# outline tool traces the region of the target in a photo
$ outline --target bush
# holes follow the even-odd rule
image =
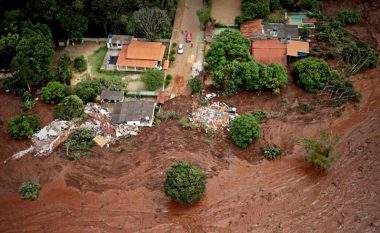
[[[30,137],[36,132],[40,129],[40,124],[38,115],[21,115],[13,117],[9,120],[7,129],[9,134],[16,139],[21,139]]]
[[[160,120],[166,120],[164,121],[171,119],[177,119],[178,117],[178,113],[174,111],[161,111],[156,114],[156,118]]]
[[[186,117],[182,117],[179,121],[180,124],[183,128],[188,129],[196,129],[197,127],[196,125],[190,122],[189,121]]]
[[[175,42],[172,43],[172,48],[175,49],[177,45],[177,43]]]
[[[302,40],[306,40],[308,39],[310,35],[311,29],[307,27],[303,27],[300,32],[300,35]]]
[[[94,154],[90,152],[89,154],[88,149],[96,145],[93,139],[95,136],[94,132],[89,129],[85,128],[80,128],[72,131],[69,136],[67,140],[65,141],[64,146],[67,152],[68,159],[73,160],[79,159],[82,155],[91,156]]]
[[[258,139],[260,136],[260,126],[256,119],[252,114],[247,113],[237,117],[236,118],[233,122],[231,128],[231,134],[232,138],[236,145],[242,148],[246,148],[247,146],[253,142],[253,140]]]
[[[256,121],[260,123],[267,120],[269,117],[268,118],[268,113],[266,111],[259,109],[254,110],[251,114],[256,118],[254,119],[258,120]]]
[[[57,81],[50,81],[47,85],[47,86],[42,89],[42,100],[46,103],[58,103],[66,96],[65,89],[65,85]]]
[[[276,157],[281,155],[282,153],[282,152],[281,148],[277,148],[277,147],[270,145],[268,145],[264,147],[263,151],[264,157],[270,160],[275,159]]]
[[[71,64],[72,62],[69,56],[65,55],[64,55],[60,57],[57,67],[54,72],[54,80],[58,81],[65,84],[69,85],[71,80],[72,72]]]
[[[191,78],[188,82],[188,86],[189,85],[191,90],[193,94],[199,94],[202,88],[202,84],[201,80],[197,77],[195,77]]]
[[[208,137],[209,139],[210,137],[210,139],[214,137],[216,133],[216,130],[213,128],[208,128],[206,133]]]
[[[337,20],[339,21],[343,24],[353,24],[357,23],[361,20],[362,16],[362,12],[360,10],[354,9],[351,9],[347,10],[338,12],[337,16]]]
[[[316,166],[325,169],[329,168],[333,162],[341,156],[338,154],[333,154],[335,147],[339,140],[339,135],[333,135],[325,130],[322,130],[320,134],[320,139],[318,140],[311,138],[305,138],[301,139],[300,144],[307,152],[307,160],[311,162]]]
[[[335,106],[339,106],[349,101],[358,101],[360,100],[361,94],[355,90],[355,89],[353,85],[349,79],[342,77],[335,69],[332,73],[332,74],[331,78],[329,82],[328,88],[331,92],[331,96],[330,102],[331,100],[331,105]]]
[[[39,191],[41,188],[40,184],[39,183],[29,182],[23,182],[19,188],[19,192],[21,196],[21,199],[25,200],[26,199],[30,199],[34,200],[38,198]]]
[[[82,118],[84,115],[84,106],[83,102],[78,96],[74,95],[70,95],[70,96],[65,97],[58,105],[54,112],[56,118],[59,118],[63,120],[70,120],[76,118]]]
[[[28,91],[24,92],[24,93],[22,97],[23,102],[21,106],[21,108],[23,111],[27,111],[33,108],[36,102],[32,94]]]
[[[174,56],[170,56],[169,58],[169,62],[172,63],[175,61],[175,57]]]
[[[79,72],[85,72],[83,71],[87,70],[87,63],[83,55],[79,56],[74,59],[74,68]]]
[[[176,54],[176,50],[175,49],[171,49],[170,52],[171,57],[172,56]]]
[[[268,0],[243,0],[241,5],[242,17],[244,21],[245,21],[258,18],[266,18],[267,16],[270,12],[270,1]]]
[[[165,81],[165,87],[167,87],[171,82],[173,78],[171,74],[167,74]]]
[[[89,102],[95,102],[97,95],[97,94],[94,89],[88,86],[84,85],[77,85],[77,87],[75,89],[75,93],[84,103],[85,104]]]
[[[142,80],[149,91],[154,91],[158,88],[162,86],[164,81],[164,72],[156,69],[152,69],[145,71],[142,76],[141,79]]]
[[[164,185],[165,194],[175,201],[181,204],[191,204],[199,201],[204,193],[205,189],[206,176],[199,168],[189,163],[190,162],[181,161],[172,165],[170,169],[166,173],[166,179]]]
[[[344,61],[348,63],[353,66],[352,67],[349,73],[356,73],[362,71],[364,71],[370,68],[376,67],[378,63],[378,54],[376,50],[372,48],[367,43],[359,41],[354,42],[353,40],[352,42],[345,45],[341,53],[341,55]]]
[[[322,10],[323,4],[323,3],[318,0],[301,0],[300,3],[301,7],[304,9],[315,12],[320,10],[321,8]]]
[[[298,83],[302,85],[308,92],[316,92],[322,89],[326,86],[329,81],[331,77],[331,70],[329,66],[326,62],[321,59],[313,58],[307,58],[299,61],[294,64],[293,71],[295,77],[298,81]]]
[[[298,105],[296,109],[296,110],[302,114],[308,113],[312,111],[313,110],[312,106],[308,103],[305,103]]]

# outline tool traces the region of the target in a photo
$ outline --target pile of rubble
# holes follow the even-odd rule
[[[232,110],[228,105],[222,102],[214,102],[207,106],[203,106],[198,108],[194,110],[189,118],[190,121],[198,126],[204,125],[209,128],[212,128],[216,130],[220,128],[228,127],[233,120],[236,116],[236,110]]]
[[[107,110],[107,109],[100,107],[102,106],[96,103],[87,103],[85,107],[85,113],[88,114],[99,114],[108,118],[112,117],[111,116],[111,115]]]

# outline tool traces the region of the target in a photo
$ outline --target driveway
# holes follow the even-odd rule
[[[202,9],[203,5],[202,0],[182,0],[178,8],[173,28],[172,41],[178,44],[182,43],[185,46],[183,54],[176,54],[175,59],[174,66],[168,70],[168,73],[173,75],[175,80],[168,90],[172,98],[181,94],[186,95],[190,94],[190,91],[187,87],[187,83],[191,76],[191,69],[195,61],[203,61],[203,52],[204,46],[203,39],[203,35],[200,29],[200,24],[196,12],[197,10]],[[191,47],[191,43],[185,43],[185,31],[189,31],[192,32],[192,41],[193,47]]]

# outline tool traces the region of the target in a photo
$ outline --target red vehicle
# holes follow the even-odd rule
[[[190,32],[186,32],[185,38],[185,42],[190,43],[191,41],[192,33]]]

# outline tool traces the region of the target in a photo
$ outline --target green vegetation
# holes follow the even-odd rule
[[[26,91],[25,91],[22,97],[23,103],[22,101],[21,108],[23,111],[27,111],[33,108],[36,102],[35,99],[30,92]]]
[[[284,86],[288,81],[287,76],[287,69],[283,66],[279,64],[272,64],[268,66],[263,64],[259,64],[254,61],[249,52],[250,45],[249,40],[236,31],[225,30],[216,37],[213,41],[210,48],[207,52],[205,58],[208,64],[208,68],[213,78],[213,84],[216,88],[224,90],[224,94],[232,94],[242,90],[247,90],[251,91],[256,90],[269,89],[278,95],[280,92],[280,88]]]
[[[251,112],[252,116],[254,116],[257,121],[258,122],[260,123],[266,121],[269,117],[267,112],[261,109],[255,109],[255,110]]]
[[[301,103],[303,104],[298,105],[296,109],[297,111],[298,112],[302,114],[308,113],[312,111],[313,109],[313,107],[308,103]]]
[[[172,82],[173,76],[171,74],[167,74],[166,78],[165,79],[165,86],[166,88],[169,84],[170,86],[171,80]]]
[[[179,123],[183,128],[188,129],[196,129],[197,127],[197,126],[189,121],[188,118],[184,117],[182,117],[179,121]]]
[[[100,69],[102,65],[103,61],[107,51],[107,47],[103,47],[98,49],[91,55],[90,55],[88,60],[91,67],[91,74],[95,76],[98,79],[102,78],[103,79],[121,78],[122,77],[122,73],[117,71],[101,71]]]
[[[282,154],[282,152],[281,148],[279,148],[275,146],[271,145],[268,145],[264,147],[263,151],[264,157],[270,160],[274,159]]]
[[[58,105],[54,112],[56,118],[63,119],[61,120],[81,119],[84,115],[84,106],[83,102],[78,96],[74,95],[70,95],[70,96],[65,97]]]
[[[38,198],[39,191],[41,188],[40,184],[39,183],[29,182],[23,182],[19,188],[19,192],[21,196],[21,199],[25,200],[26,199],[30,199],[34,200]]]
[[[307,27],[304,26],[301,30],[300,33],[301,39],[306,41],[309,37],[311,32],[311,29]]]
[[[325,169],[329,168],[333,162],[337,160],[341,156],[338,154],[334,154],[335,147],[339,140],[339,136],[328,132],[326,130],[322,130],[320,134],[320,139],[306,138],[301,139],[300,144],[307,152],[307,160],[314,164],[316,166]]]
[[[73,62],[73,65],[76,71],[81,72],[83,72],[87,70],[87,63],[83,55],[76,57]]]
[[[331,70],[329,66],[326,62],[321,59],[313,58],[306,58],[294,63],[293,70],[294,75],[298,82],[300,84],[309,92],[316,92],[323,89],[328,83],[331,77]]]
[[[303,9],[310,10],[308,11],[316,12],[322,9],[323,5],[324,4],[320,1],[316,0],[300,0],[300,7]]]
[[[147,8],[142,8],[132,13],[132,20],[135,28],[137,32],[145,38],[150,39],[148,40],[153,40],[157,38],[166,38],[170,37],[171,30],[170,19],[167,14],[167,12],[156,7],[145,7]]]
[[[206,177],[204,173],[197,167],[185,161],[179,161],[181,162],[174,163],[171,167],[166,173],[166,179],[164,185],[165,194],[175,201],[181,204],[192,204],[197,202],[201,199],[203,194],[205,190]]]
[[[362,13],[360,10],[356,9],[348,9],[350,10],[346,10],[338,12],[337,16],[337,20],[341,22],[341,23],[346,25],[349,24],[354,24],[359,23],[362,17]]]
[[[208,8],[205,8],[197,10],[196,14],[197,14],[200,24],[202,29],[206,26],[208,22],[210,22],[212,18],[211,15],[211,7],[206,7]]]
[[[173,111],[162,111],[164,110],[161,111],[156,114],[156,118],[160,120],[166,120],[164,121],[171,119],[178,119],[179,116],[177,112]]]
[[[201,80],[197,77],[193,77],[188,81],[188,85],[189,85],[192,92],[192,94],[198,94],[200,93],[202,88],[202,84]]]
[[[162,87],[164,80],[164,72],[156,69],[150,69],[146,71],[145,71],[142,76],[141,79],[144,83],[146,87],[149,91],[155,91],[158,89],[156,88]]]
[[[70,85],[71,78],[73,73],[71,65],[72,65],[72,61],[71,61],[70,57],[65,54],[61,56],[58,62],[57,68],[55,69],[53,77],[54,77],[54,80],[58,81],[64,84]]]
[[[169,60],[170,63],[174,63],[175,59],[176,58],[172,55],[170,55]]]
[[[82,100],[84,104],[87,104],[89,102],[95,102],[97,95],[95,89],[89,86],[83,85],[77,85],[75,89],[75,94]]]
[[[7,129],[9,134],[14,138],[17,139],[21,139],[30,137],[36,132],[40,129],[40,124],[38,115],[18,115],[13,117],[9,120]]]
[[[269,15],[270,11],[270,0],[242,0],[241,8],[242,14],[241,16],[237,16],[235,19],[235,23],[239,25],[243,22],[246,21],[253,19],[260,18],[265,18]],[[272,6],[273,8],[273,3]]]
[[[206,131],[206,133],[208,137],[209,139],[210,137],[210,139],[214,137],[216,133],[216,130],[213,128],[208,128]]]
[[[57,81],[50,81],[47,85],[47,86],[42,89],[42,100],[46,103],[58,103],[66,96],[65,89],[65,85]]]
[[[255,117],[251,114],[247,113],[236,117],[236,118],[233,122],[231,128],[231,135],[233,140],[236,145],[242,148],[246,148],[250,144],[256,139],[260,138],[260,130],[261,128]]]
[[[95,136],[94,131],[93,133],[90,129],[84,128],[80,128],[73,130],[69,135],[68,139],[64,142],[64,147],[66,151],[66,155],[69,160],[75,160],[79,159],[82,155],[91,157],[94,156],[94,153],[88,151],[91,147],[95,146],[95,141],[94,143],[93,139]]]

